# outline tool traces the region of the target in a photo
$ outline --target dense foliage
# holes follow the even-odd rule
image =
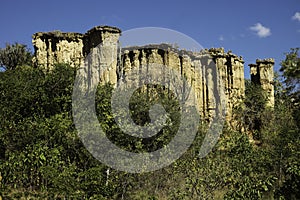
[[[299,124],[296,118],[299,112],[294,95],[286,92],[286,86],[277,81],[275,106],[272,110],[264,106],[265,99],[262,91],[255,86],[247,82],[247,97],[241,107],[243,111],[237,110],[237,120],[248,130],[253,130],[250,138],[247,131],[233,131],[225,126],[218,144],[206,158],[199,158],[198,153],[206,130],[205,123],[199,127],[198,134],[191,147],[182,157],[170,166],[154,172],[139,174],[131,174],[110,169],[95,159],[87,151],[78,137],[73,122],[71,109],[72,91],[76,70],[64,64],[58,64],[49,72],[28,66],[24,66],[0,73],[0,195],[4,199],[18,199],[22,198],[53,199],[274,199],[299,199],[300,177],[300,151]],[[156,137],[148,139],[139,139],[126,136],[114,122],[110,108],[112,85],[98,86],[96,101],[96,108],[99,120],[108,137],[117,145],[132,152],[151,151],[164,147],[176,132],[180,116],[178,109],[178,102],[170,95],[164,95],[164,88],[156,86],[148,86],[148,93],[137,91],[131,99],[130,106],[135,123],[142,125],[149,122],[149,107],[155,103],[161,103],[170,115],[170,122]],[[149,100],[149,92],[156,92],[163,94]],[[251,139],[260,142],[254,144]],[[291,76],[284,73],[287,78]]]
[[[299,113],[300,107],[300,65],[299,48],[292,48],[290,53],[286,53],[286,58],[281,63],[281,67],[280,71],[282,71],[284,80],[283,81],[285,85],[285,91],[284,95],[286,95],[289,99],[292,104],[293,104],[295,112],[293,114],[296,121],[300,121],[300,111]]]
[[[0,49],[0,69],[3,68],[6,70],[12,70],[19,66],[24,65],[31,65],[32,63],[32,55],[28,48],[24,45],[22,44],[17,43],[13,44],[6,44],[6,47]]]

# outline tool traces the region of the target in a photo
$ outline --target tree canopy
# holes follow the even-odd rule
[[[7,70],[0,72],[0,195],[5,199],[157,199],[300,199],[300,136],[298,116],[299,111],[295,99],[295,92],[299,91],[293,84],[299,82],[299,57],[296,49],[287,55],[282,64],[284,83],[276,80],[276,92],[275,107],[271,109],[264,106],[265,102],[263,91],[247,81],[246,87],[247,95],[241,106],[236,112],[238,123],[246,126],[246,130],[257,130],[253,138],[260,141],[259,145],[252,142],[248,132],[243,130],[237,131],[225,126],[218,143],[209,155],[201,159],[197,156],[206,132],[205,121],[200,124],[196,137],[190,149],[179,159],[171,165],[162,169],[152,172],[139,174],[131,174],[111,169],[98,161],[87,151],[77,134],[72,118],[72,90],[76,73],[76,69],[66,64],[57,64],[52,70],[48,71],[29,65],[24,60],[5,65]],[[179,119],[178,103],[175,99],[163,94],[164,88],[155,86],[148,86],[148,92],[155,91],[162,95],[150,100],[147,95],[140,90],[136,91],[130,101],[131,115],[135,123],[142,125],[149,122],[149,107],[156,103],[161,103],[170,116],[170,121],[155,138],[148,139],[134,138],[123,133],[117,125],[111,112],[110,100],[113,88],[110,84],[98,86],[95,102],[98,120],[109,139],[122,148],[134,152],[153,151],[166,145],[177,131]],[[259,127],[254,126],[259,121]]]
[[[17,43],[13,44],[6,44],[6,47],[0,49],[0,67],[4,68],[6,70],[12,70],[16,68],[18,66],[27,65],[31,65],[32,63],[32,54],[29,50],[26,45],[25,45]]]

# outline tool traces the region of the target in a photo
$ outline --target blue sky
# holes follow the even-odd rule
[[[275,58],[275,69],[278,70],[280,61],[285,58],[284,53],[289,51],[290,48],[296,47],[300,47],[300,0],[255,0],[249,1],[235,0],[231,1],[217,0],[192,1],[190,0],[181,1],[157,0],[145,1],[139,0],[117,1],[83,0],[79,1],[37,0],[18,1],[14,0],[0,0],[0,47],[4,47],[7,42],[12,43],[17,42],[25,44],[32,49],[31,36],[34,32],[60,30],[66,32],[80,32],[84,33],[91,28],[98,25],[107,25],[116,26],[125,31],[133,28],[146,27],[159,27],[171,29],[185,34],[189,36],[206,48],[215,47],[224,47],[226,51],[231,50],[236,54],[243,56],[245,62],[245,71],[248,72],[248,64],[255,62],[256,58]]]

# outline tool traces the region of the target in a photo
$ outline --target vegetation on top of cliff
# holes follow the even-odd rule
[[[121,30],[119,28],[110,26],[105,26],[106,25],[102,26],[96,26],[89,30],[89,32],[88,30],[86,34],[88,34],[92,33],[96,31],[106,31],[114,33],[121,33]]]
[[[57,38],[61,40],[65,39],[68,40],[75,40],[82,39],[84,36],[85,35],[81,33],[67,32],[62,32],[58,30],[54,30],[56,31],[44,32],[39,32],[32,35],[34,36],[32,36],[34,39],[39,38],[43,38],[41,39],[48,38]]]
[[[123,54],[125,51],[144,50],[149,50],[153,49],[162,50],[166,52],[173,52],[179,55],[180,56],[187,55],[191,57],[192,59],[196,59],[199,56],[203,56],[222,57],[232,57],[237,60],[243,63],[244,63],[242,56],[238,56],[234,54],[230,51],[226,52],[225,53],[224,48],[217,48],[203,49],[199,51],[201,52],[195,52],[190,50],[182,49],[176,44],[162,43],[158,44],[151,44],[139,46],[133,46],[123,47],[121,50]]]
[[[31,37],[36,38],[57,38],[62,40],[65,39],[70,41],[71,40],[75,40],[82,39],[83,37],[96,31],[108,31],[112,32],[121,33],[121,31],[120,29],[116,27],[104,26],[96,26],[88,31],[84,35],[83,33],[69,32],[63,32],[59,30],[56,30],[48,32],[38,32],[32,35],[34,36]]]

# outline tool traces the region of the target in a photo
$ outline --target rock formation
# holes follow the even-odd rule
[[[35,51],[35,56],[34,60],[37,65],[42,66],[48,69],[52,67],[53,63],[70,63],[72,66],[81,64],[83,57],[83,41],[84,35],[79,33],[63,33],[59,31],[55,31],[51,32],[43,33],[40,32],[33,35],[33,44]]]
[[[273,83],[274,73],[273,74],[274,59],[262,59],[264,60],[257,59],[255,64],[249,64],[250,68],[251,80],[252,82],[261,86],[264,92],[265,91],[268,97],[267,102],[267,106],[273,107],[275,102],[274,95],[274,87]]]
[[[118,40],[121,32],[118,28],[105,26],[100,26],[89,30],[86,34],[76,33],[67,33],[57,32],[37,33],[33,35],[33,43],[35,50],[35,61],[37,65],[50,70],[54,63],[69,63],[73,66],[80,66],[84,64],[84,59],[89,55],[88,59],[92,59],[93,66],[88,66],[86,74],[94,78],[92,82],[96,83],[99,81],[103,83],[109,82],[115,84],[128,73],[131,69],[146,66],[152,63],[159,64],[170,67],[180,73],[194,89],[200,113],[203,118],[211,118],[219,103],[217,100],[216,89],[220,84],[224,91],[226,98],[225,104],[227,112],[226,118],[229,123],[233,116],[232,111],[235,105],[242,100],[245,95],[244,68],[244,62],[242,58],[235,55],[230,52],[225,53],[223,48],[214,48],[197,52],[192,52],[175,49],[166,44],[156,45],[149,45],[141,47],[132,47],[124,49],[119,49]],[[262,88],[267,91],[270,99],[269,104],[274,106],[274,90],[272,82],[274,60],[270,59],[264,60],[257,60],[257,64],[251,66],[251,80],[262,85]],[[107,66],[104,70],[100,71],[99,66]],[[165,76],[162,71],[161,78],[171,78]],[[131,80],[133,85],[137,80]]]

